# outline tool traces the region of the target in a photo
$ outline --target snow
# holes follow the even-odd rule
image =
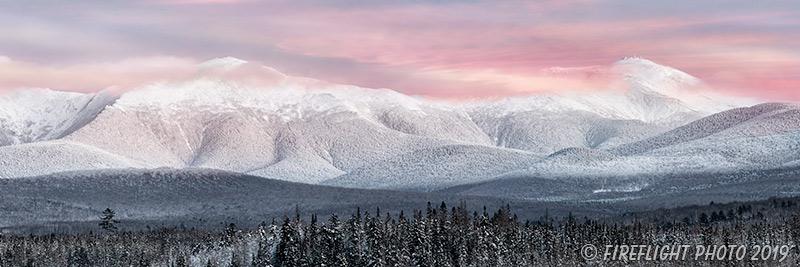
[[[28,89],[26,90],[16,90],[0,95],[0,146],[50,140],[65,136],[89,122],[109,104],[113,102],[114,98],[103,92],[96,94],[87,94],[56,91],[48,89]]]
[[[632,85],[632,88],[636,90],[645,91],[656,93],[663,95],[677,95],[682,93],[681,91],[689,89],[688,87],[696,86],[702,83],[699,79],[679,70],[661,65],[649,60],[638,57],[626,57],[615,63],[613,67],[615,71],[623,74],[625,80]]]
[[[200,64],[199,67],[201,70],[204,69],[209,70],[207,69],[226,70],[233,70],[242,65],[248,63],[247,61],[240,59],[232,57],[224,57],[220,58],[217,58],[206,61]]]
[[[218,58],[199,64],[199,76],[188,80],[156,82],[114,98],[107,95],[71,93],[43,89],[18,91],[0,97],[0,146],[0,177],[7,178],[80,170],[132,168],[209,168],[297,182],[353,187],[428,190],[515,175],[562,176],[609,176],[664,172],[684,172],[742,168],[764,168],[799,162],[800,109],[796,105],[768,104],[739,109],[747,100],[716,97],[700,80],[688,74],[641,58],[625,58],[611,68],[623,77],[619,90],[591,92],[572,92],[463,103],[428,100],[385,89],[370,89],[285,75],[271,68],[234,58]]]
[[[502,176],[538,176],[611,177],[650,174],[672,174],[740,170],[767,169],[790,165],[800,159],[800,113],[796,104],[768,103],[745,108],[734,109],[709,116],[664,133],[638,141],[625,144],[602,151],[573,148],[555,153],[523,170],[516,170]]]
[[[93,147],[68,141],[56,140],[17,145],[0,147],[0,178],[12,178],[42,175],[68,171],[107,169],[117,169],[137,167],[142,168],[149,168],[154,166],[148,165],[133,161],[121,156],[112,154]]]
[[[429,191],[455,185],[485,181],[490,179],[497,175],[529,165],[540,159],[536,155],[522,151],[470,145],[450,145],[433,148],[418,150],[410,153],[401,155],[354,170],[346,174],[324,182],[323,184],[348,187],[365,188],[398,189]]]
[[[315,116],[339,112],[351,112],[366,117],[374,117],[377,109],[399,108],[421,112],[423,104],[417,99],[389,90],[366,89],[353,86],[333,86],[309,89],[305,83],[287,80],[271,87],[244,87],[235,82],[211,78],[200,79],[177,83],[158,83],[124,94],[113,107],[125,110],[157,110],[163,113],[179,113],[196,108],[218,112],[230,111],[245,108],[280,117],[283,121],[302,120]]]
[[[555,112],[529,111],[512,113],[499,118],[491,113],[473,112],[470,118],[490,136],[496,146],[530,151],[544,156],[568,147],[601,148],[606,148],[634,141],[660,133],[667,128],[663,126],[651,124],[635,120],[608,119],[588,112],[575,111]]]
[[[742,128],[751,123],[755,123],[760,126],[748,128],[758,131],[762,131],[767,127],[758,122],[764,120],[759,117],[774,118],[769,115],[777,113],[785,116],[787,123],[780,121],[766,123],[774,126],[785,125],[796,129],[800,124],[797,123],[798,116],[786,116],[794,113],[785,110],[791,109],[794,105],[776,104],[762,104],[751,107],[741,108],[734,109],[709,116],[672,130],[663,134],[632,143],[623,145],[612,150],[616,153],[621,154],[634,154],[707,137],[724,131],[728,131],[736,135],[749,132]],[[774,129],[768,133],[777,132],[778,129]]]
[[[380,90],[341,85],[326,85],[303,79],[288,78],[278,84],[266,87],[249,87],[230,81],[213,78],[201,78],[184,82],[155,84],[125,94],[90,124],[69,136],[69,140],[89,145],[154,166],[178,168],[189,167],[213,168],[253,174],[298,182],[315,183],[338,176],[366,164],[420,149],[450,144],[463,143],[490,145],[490,140],[472,121],[467,113],[427,102],[389,90]]]
[[[491,103],[480,101],[466,105],[472,113],[488,113],[500,118],[516,113],[534,111],[560,113],[571,111],[580,111],[594,114],[604,118],[624,120],[637,120],[649,123],[664,125],[672,125],[684,123],[701,117],[732,108],[753,104],[753,100],[720,96],[709,89],[698,79],[681,71],[640,58],[626,58],[614,64],[612,71],[622,77],[622,84],[615,88],[593,92],[577,92],[571,91],[505,99]]]
[[[545,160],[551,162],[577,163],[581,164],[590,161],[608,161],[613,160],[618,158],[617,156],[607,152],[600,150],[581,148],[572,147],[570,148],[566,148],[547,156]]]

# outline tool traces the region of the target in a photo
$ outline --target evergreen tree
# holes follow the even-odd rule
[[[676,244],[738,245],[771,244],[797,244],[800,239],[800,214],[789,217],[776,216],[769,200],[763,204],[743,205],[736,209],[721,208],[721,204],[705,210],[705,221],[717,220],[712,224],[686,224],[665,216],[649,217],[619,224],[585,218],[579,220],[571,215],[563,218],[555,216],[544,220],[520,223],[508,205],[492,212],[475,213],[470,217],[463,206],[453,207],[448,211],[445,205],[413,213],[413,219],[408,220],[402,211],[395,219],[390,213],[384,216],[354,215],[344,224],[335,214],[324,223],[318,223],[316,215],[312,215],[310,224],[302,223],[300,217],[286,218],[282,225],[262,223],[256,230],[229,228],[224,231],[199,231],[176,228],[112,235],[76,234],[26,236],[10,234],[0,235],[0,266],[151,266],[159,264],[169,266],[203,265],[214,266],[580,266],[588,264],[578,253],[581,244],[634,244],[653,245]],[[800,255],[794,249],[781,264],[794,267],[800,261]],[[797,204],[789,201],[779,201],[776,209],[788,208]],[[740,262],[720,262],[712,265],[737,266]],[[760,212],[764,215],[764,219],[754,216]],[[735,215],[740,209],[746,216]]]
[[[175,264],[176,267],[187,267],[187,264],[185,258],[182,256],[178,256],[178,257]]]
[[[403,211],[401,210],[396,222],[393,219],[386,228],[391,229],[389,239],[387,262],[390,266],[412,266],[410,243],[409,233],[412,229]]]
[[[257,231],[258,237],[258,248],[254,257],[252,265],[256,267],[263,267],[272,265],[273,254],[273,250],[275,243],[275,239],[277,231],[277,227],[273,218],[272,223],[268,225],[266,222],[262,222],[259,226]]]
[[[364,266],[365,264],[366,255],[364,241],[364,235],[361,214],[360,208],[357,208],[356,213],[352,215],[347,224],[346,231],[349,234],[345,249],[345,255],[347,263],[353,266]]]
[[[342,233],[340,231],[341,226],[338,218],[334,213],[329,219],[327,223],[322,227],[319,240],[320,244],[319,248],[321,252],[321,266],[347,266],[347,259],[345,256],[344,241]]]
[[[276,254],[276,266],[286,267],[305,266],[305,256],[302,249],[302,241],[297,221],[293,222],[286,218],[281,228],[280,239]]]
[[[115,215],[115,212],[109,208],[106,208],[103,212],[98,225],[104,230],[108,232],[116,232],[118,229],[116,225],[116,224],[120,222],[114,219]]]
[[[707,224],[709,223],[709,219],[708,215],[704,212],[702,213],[701,213],[699,217],[698,222],[702,224]]]
[[[386,250],[384,238],[387,236],[380,222],[380,217],[376,217],[372,218],[365,214],[365,235],[368,252],[366,262],[368,266],[384,266],[386,262],[385,256]]]
[[[323,251],[321,251],[320,245],[321,241],[320,238],[320,234],[321,229],[318,225],[317,218],[316,214],[312,214],[310,223],[309,223],[304,232],[304,237],[302,243],[303,244],[302,248],[306,255],[305,260],[307,265],[313,266],[317,266],[321,265]]]
[[[426,231],[426,221],[423,217],[421,211],[417,211],[414,216],[414,221],[412,224],[409,235],[410,262],[415,266],[433,266],[430,260],[431,249],[432,245],[429,236]]]

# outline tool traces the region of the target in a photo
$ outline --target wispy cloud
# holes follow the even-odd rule
[[[153,0],[147,2],[155,4],[176,5],[207,5],[228,4],[234,4],[246,2],[249,0]]]
[[[96,63],[88,63],[69,65],[48,65],[14,60],[7,57],[0,57],[0,90],[7,90],[30,87],[39,88],[51,88],[55,89],[87,92],[111,89],[125,89],[149,83],[175,79],[188,78],[198,73],[197,62],[189,59],[168,57],[134,58],[114,62]]]
[[[800,47],[800,6],[795,2],[754,3],[747,1],[726,1],[724,6],[714,2],[677,1],[667,4],[632,1],[546,1],[524,2],[472,1],[346,1],[145,0],[140,2],[87,1],[39,5],[25,2],[9,5],[8,12],[0,15],[0,23],[17,26],[0,28],[0,51],[12,58],[42,64],[77,65],[134,58],[172,56],[184,58],[209,58],[228,55],[261,61],[292,74],[372,87],[388,87],[409,93],[445,97],[505,95],[573,87],[591,87],[596,81],[550,76],[541,70],[553,67],[574,67],[607,65],[623,56],[638,55],[684,70],[722,89],[740,94],[763,95],[777,99],[799,99]]]

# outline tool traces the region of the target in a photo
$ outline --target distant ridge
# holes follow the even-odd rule
[[[744,166],[775,166],[800,160],[792,148],[798,115],[792,109],[754,122],[747,135],[734,135],[735,140],[719,135],[690,135],[683,141],[664,143],[658,139],[723,115],[712,114],[748,104],[748,100],[718,97],[698,79],[684,72],[638,57],[624,58],[609,68],[624,78],[623,90],[539,95],[498,100],[457,103],[408,96],[395,91],[334,84],[309,78],[288,76],[272,68],[228,56],[198,64],[196,78],[176,81],[157,81],[114,97],[104,94],[83,94],[44,90],[24,90],[1,96],[0,102],[17,104],[0,106],[0,178],[11,178],[63,172],[127,168],[208,168],[312,184],[322,183],[359,188],[408,189],[426,191],[460,184],[490,180],[511,173],[531,173],[548,176],[604,175],[703,170]],[[740,157],[746,146],[760,148]],[[767,153],[773,153],[772,160],[760,159]],[[776,143],[786,149],[771,149]]]

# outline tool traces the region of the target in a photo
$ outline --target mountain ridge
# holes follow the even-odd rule
[[[388,89],[371,89],[285,75],[271,68],[233,58],[220,58],[199,65],[197,78],[177,81],[161,81],[124,93],[103,105],[96,114],[90,112],[86,123],[70,124],[62,134],[32,139],[30,145],[19,144],[0,146],[0,154],[8,155],[0,177],[11,178],[21,175],[43,175],[56,172],[100,168],[210,168],[306,183],[332,183],[340,186],[427,190],[469,182],[482,181],[516,171],[540,168],[556,172],[567,163],[565,170],[599,168],[609,171],[628,160],[644,160],[643,170],[672,162],[685,165],[689,160],[629,154],[632,158],[603,157],[582,161],[584,156],[599,155],[666,133],[674,128],[743,102],[720,102],[697,108],[691,105],[710,100],[704,95],[707,88],[696,77],[642,58],[623,59],[611,68],[624,76],[622,90],[580,94],[572,92],[513,98],[495,101],[453,103],[405,95]],[[47,168],[31,169],[24,162],[47,161]],[[412,175],[416,177],[401,182],[397,176]],[[439,153],[450,149],[462,151],[458,153]],[[787,118],[774,120],[790,120],[795,116],[786,112]],[[784,132],[795,129],[788,125]],[[42,159],[41,153],[52,155]]]

